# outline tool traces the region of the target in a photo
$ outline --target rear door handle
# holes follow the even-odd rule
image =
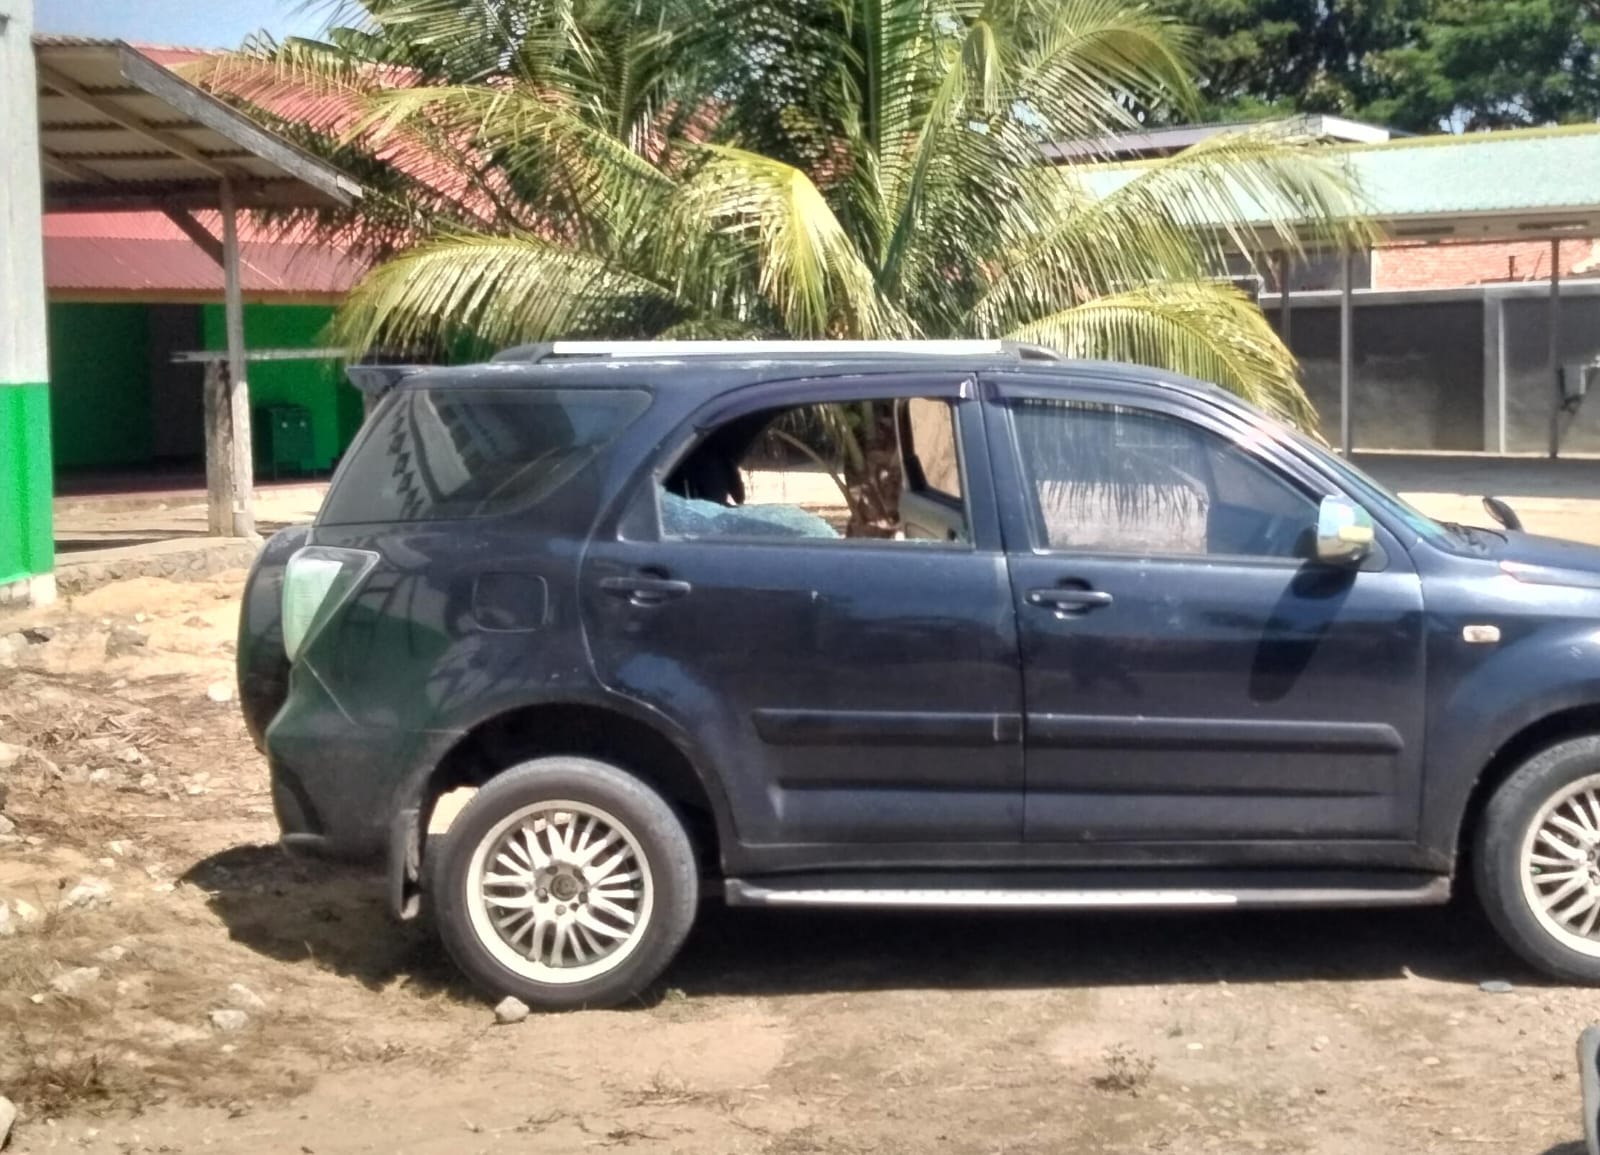
[[[1029,604],[1052,609],[1061,612],[1083,612],[1112,605],[1114,598],[1108,591],[1068,587],[1051,587],[1031,590],[1026,594]]]
[[[686,595],[692,591],[692,585],[688,581],[659,577],[638,575],[640,576],[617,576],[602,578],[600,588],[607,593],[627,599],[631,604],[641,606],[654,605]]]

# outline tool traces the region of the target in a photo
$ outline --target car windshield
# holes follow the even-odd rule
[[[1313,455],[1342,482],[1363,504],[1375,507],[1402,521],[1423,538],[1436,543],[1451,538],[1453,527],[1427,516],[1348,460],[1330,451],[1299,432],[1285,426],[1291,438]]]

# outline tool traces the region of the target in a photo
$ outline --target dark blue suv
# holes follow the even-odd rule
[[[290,849],[388,862],[394,909],[409,918],[425,894],[454,959],[485,988],[549,1008],[618,1002],[652,982],[681,946],[703,893],[740,905],[1043,909],[1420,905],[1445,901],[1468,860],[1489,915],[1510,944],[1538,968],[1571,981],[1600,980],[1600,550],[1524,534],[1434,522],[1331,453],[1215,388],[1138,367],[1063,361],[1042,350],[982,342],[900,344],[559,344],[511,351],[485,366],[351,371],[375,405],[314,523],[273,537],[251,576],[238,647],[245,716],[270,762],[277,816]]]

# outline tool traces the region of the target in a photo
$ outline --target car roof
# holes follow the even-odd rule
[[[1110,361],[1065,358],[1043,347],[1005,342],[562,342],[509,349],[487,362],[458,366],[352,366],[348,374],[359,389],[382,394],[392,388],[633,388],[669,390],[705,401],[749,385],[791,380],[890,374],[1003,372],[1045,384],[1078,381],[1142,391],[1152,388],[1184,395],[1240,413],[1260,416],[1237,396],[1211,384],[1153,367]]]

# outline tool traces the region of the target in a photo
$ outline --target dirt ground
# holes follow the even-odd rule
[[[1581,1153],[1574,1042],[1581,1028],[1600,1019],[1600,992],[1548,985],[1511,959],[1467,905],[1412,912],[1053,917],[881,916],[730,911],[708,903],[684,953],[649,998],[630,1010],[535,1017],[504,1028],[458,979],[424,924],[390,924],[377,878],[288,861],[276,850],[264,768],[231,702],[212,701],[229,687],[240,573],[202,582],[126,581],[0,626],[0,831],[0,1090],[21,1108],[11,1150],[110,1153],[592,1152],[799,1155],[822,1153],[1286,1152],[1343,1155],[1376,1152]],[[1510,980],[1509,994],[1480,991],[1485,979]]]

